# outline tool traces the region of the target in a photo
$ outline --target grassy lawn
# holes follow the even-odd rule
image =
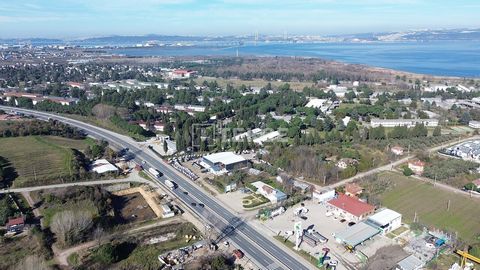
[[[37,179],[41,185],[42,179],[49,179],[60,178],[65,176],[69,176],[73,173],[71,163],[74,153],[69,149],[73,147],[83,151],[87,146],[87,141],[83,140],[75,140],[64,138],[48,136],[30,136],[26,137],[0,138],[0,155],[8,160],[15,169],[18,176],[13,182],[13,186],[17,187],[32,183]]]
[[[459,237],[468,242],[474,243],[478,235],[480,235],[480,202],[478,199],[470,198],[462,195],[436,188],[429,184],[412,179],[399,174],[387,172],[378,175],[379,178],[387,178],[392,181],[391,188],[379,196],[383,205],[387,207],[402,213],[404,222],[411,223],[416,213],[420,223],[453,232],[457,232]],[[450,199],[450,208],[448,211],[447,206]]]
[[[244,208],[252,208],[269,202],[269,200],[263,196],[258,194],[253,194],[243,198],[242,203]]]

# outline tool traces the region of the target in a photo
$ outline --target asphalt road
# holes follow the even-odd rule
[[[66,123],[83,130],[87,133],[97,138],[105,140],[117,147],[124,148],[129,148],[132,153],[135,154],[135,161],[139,163],[146,162],[146,167],[154,167],[160,171],[165,175],[159,180],[163,186],[164,184],[162,179],[167,178],[175,182],[179,186],[172,191],[179,199],[183,201],[197,214],[207,221],[219,231],[224,232],[225,237],[228,237],[230,241],[238,247],[262,269],[275,270],[285,269],[302,270],[308,270],[310,267],[298,257],[297,258],[284,250],[271,240],[255,230],[252,226],[242,220],[219,203],[216,199],[211,197],[198,187],[182,176],[172,167],[157,157],[148,149],[142,150],[133,139],[95,126],[55,114],[5,106],[0,106],[0,109],[4,110],[8,112],[13,110],[26,115],[31,115],[41,119],[54,119]],[[199,203],[205,204],[205,207],[198,206]],[[197,207],[192,205],[193,202],[197,203]]]

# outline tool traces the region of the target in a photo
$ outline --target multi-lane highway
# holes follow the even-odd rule
[[[153,167],[161,171],[164,175],[163,177],[174,181],[179,187],[171,191],[207,223],[218,230],[225,233],[229,240],[237,246],[262,269],[283,269],[306,270],[313,267],[306,266],[306,262],[302,259],[287,252],[276,244],[270,239],[258,232],[249,224],[240,219],[234,214],[220,204],[217,200],[206,193],[199,187],[186,178],[179,174],[177,171],[157,157],[148,149],[144,150],[140,148],[136,142],[130,138],[92,125],[55,114],[5,106],[0,106],[0,109],[7,111],[13,111],[30,115],[43,119],[54,119],[66,123],[83,130],[94,137],[105,140],[117,147],[128,148],[135,154],[136,161],[140,163],[146,163],[146,166]],[[198,205],[203,203],[204,207]],[[192,203],[196,203],[195,207]]]

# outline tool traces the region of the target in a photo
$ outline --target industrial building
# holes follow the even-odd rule
[[[473,141],[469,141],[458,144],[443,150],[443,153],[457,157],[467,160],[472,160],[476,161],[480,160],[480,140],[471,140]]]
[[[337,242],[346,246],[352,249],[366,241],[381,233],[380,230],[364,222],[360,222],[339,232],[334,234],[334,237]]]
[[[371,216],[367,219],[366,223],[382,231],[382,234],[385,234],[394,230],[400,227],[401,226],[402,216],[401,214],[390,209],[384,209],[380,211]]]
[[[221,152],[212,154],[202,157],[200,164],[204,167],[210,170],[212,173],[219,174],[227,173],[237,169],[245,168],[249,166],[249,161],[243,157],[232,152]]]
[[[391,127],[402,126],[413,127],[418,124],[422,124],[427,127],[434,127],[438,126],[438,119],[371,119],[371,120],[370,124],[372,128],[383,126],[384,127]]]

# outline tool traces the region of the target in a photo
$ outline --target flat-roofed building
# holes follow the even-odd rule
[[[469,127],[476,129],[480,129],[480,121],[473,121],[473,120],[469,122]]]
[[[385,234],[394,230],[400,227],[401,226],[402,216],[401,214],[397,212],[386,208],[374,214],[367,219],[366,223],[379,229],[382,231],[382,234]]]
[[[221,152],[212,154],[202,157],[201,161],[201,165],[209,169],[213,173],[220,174],[232,171],[241,168],[245,168],[249,166],[249,161],[243,157],[232,152]]]
[[[348,227],[341,231],[334,233],[334,237],[337,242],[346,246],[352,249],[366,241],[381,233],[382,232],[378,229],[365,223],[366,222],[361,222],[349,227]]]
[[[438,126],[438,119],[371,119],[370,124],[373,128],[382,126],[385,127],[391,127],[402,126],[413,127],[417,125],[418,124],[422,124],[427,127],[434,127]]]

